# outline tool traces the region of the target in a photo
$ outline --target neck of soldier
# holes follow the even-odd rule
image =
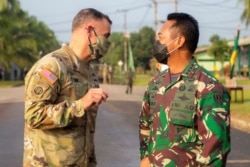
[[[192,59],[192,54],[188,53],[190,52],[184,51],[177,50],[177,51],[172,53],[169,57],[168,60],[168,64],[170,71],[171,74],[175,74],[183,72],[183,71],[188,64],[189,64]]]
[[[83,38],[76,35],[73,35],[69,44],[69,46],[78,58],[82,61],[89,62],[91,59],[91,57],[89,53],[89,46],[86,40],[83,40]]]

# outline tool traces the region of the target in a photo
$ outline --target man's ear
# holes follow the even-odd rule
[[[91,36],[91,31],[93,31],[93,27],[89,25],[86,29],[87,29],[88,38],[92,37]]]
[[[88,25],[85,29],[86,29],[88,38],[90,38],[92,36],[92,32],[96,34],[93,26],[92,25]]]
[[[177,42],[179,43],[177,44],[179,47],[183,47],[185,42],[185,37],[183,36],[179,36]]]

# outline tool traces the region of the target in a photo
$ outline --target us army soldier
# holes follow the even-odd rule
[[[112,23],[108,16],[92,8],[80,10],[75,17],[72,24],[72,36],[69,45],[64,45],[59,49],[52,52],[46,55],[36,62],[26,76],[25,81],[25,122],[23,167],[61,167],[65,166],[84,167],[96,167],[96,161],[94,145],[95,122],[98,106],[108,98],[108,93],[101,89],[95,72],[91,69],[90,62],[100,58],[107,52],[110,44],[109,37]]]

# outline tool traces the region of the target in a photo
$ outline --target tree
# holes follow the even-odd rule
[[[112,33],[110,38],[111,42],[111,46],[107,54],[107,56],[106,54],[102,60],[104,62],[113,66],[117,65],[118,61],[121,60],[123,61],[124,57],[123,59],[124,52],[123,54],[123,33],[121,32],[116,32]]]
[[[130,34],[130,39],[131,48],[133,53],[134,63],[135,67],[141,66],[145,69],[149,69],[149,61],[152,57],[152,49],[153,43],[155,39],[155,33],[153,29],[149,27],[143,27],[143,28],[138,31],[140,32],[134,32]],[[104,62],[113,66],[116,66],[119,60],[125,61],[124,60],[124,34],[121,32],[114,32],[113,34],[112,32],[110,39],[112,43],[108,53],[107,54],[102,60]]]
[[[150,68],[149,65],[149,61],[152,57],[152,50],[153,44],[155,40],[155,33],[153,29],[149,27],[146,26],[141,29],[140,29],[138,33],[131,33],[131,37],[130,42],[131,40],[131,45],[133,52],[135,66],[141,66],[146,70]]]
[[[216,34],[214,35],[210,38],[210,40],[211,44],[208,50],[208,54],[214,57],[214,59],[221,62],[222,68],[224,65],[224,61],[230,60],[229,59],[229,49],[230,49],[227,43],[228,43],[226,39],[223,39],[219,37],[220,36]]]
[[[6,0],[1,0],[0,3],[0,11],[1,11],[7,8],[8,6],[8,1]]]
[[[41,52],[46,53],[51,51],[60,46],[58,41],[57,41],[53,32],[42,22],[38,22],[35,17],[29,16],[27,12],[23,11],[20,7],[20,4],[18,0],[8,0],[6,5],[4,1],[1,1],[0,6],[0,30],[1,28],[0,35],[0,66],[4,66],[7,71],[9,71],[11,63],[13,62],[21,68],[28,67],[34,63],[40,57],[39,53]]]
[[[3,0],[1,4],[0,17],[0,30],[1,28],[0,35],[1,42],[0,53],[0,63],[8,69],[10,65],[10,61],[12,60],[13,56],[14,49],[12,46],[13,40],[12,35],[15,36],[15,32],[16,33],[20,32],[18,30],[20,26],[19,23],[20,19],[13,19],[16,18],[20,18],[21,13],[19,13],[20,9],[20,6],[18,1],[12,0],[7,1]],[[6,4],[7,2],[7,6]]]
[[[244,4],[244,9],[241,15],[241,19],[243,23],[244,21],[246,26],[248,26],[250,23],[250,0],[238,0],[239,2]]]

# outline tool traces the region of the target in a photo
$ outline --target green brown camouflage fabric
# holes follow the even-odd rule
[[[141,112],[139,118],[140,140],[140,150],[141,160],[145,157],[149,158],[151,167],[196,167],[213,166],[217,167],[226,165],[227,156],[231,149],[230,144],[230,95],[223,85],[207,71],[198,65],[194,58],[175,81],[170,82],[170,72],[166,70],[156,75],[149,83],[144,95]]]
[[[97,77],[88,63],[80,61],[74,54],[68,46],[63,46],[62,48],[47,55],[40,59],[32,68],[28,73],[25,79],[25,121],[24,144],[24,154],[23,167],[96,167],[96,159],[94,149],[94,142],[95,122],[97,111],[97,107],[92,107],[85,112],[83,106],[81,98],[91,87],[98,87],[99,83]]]

